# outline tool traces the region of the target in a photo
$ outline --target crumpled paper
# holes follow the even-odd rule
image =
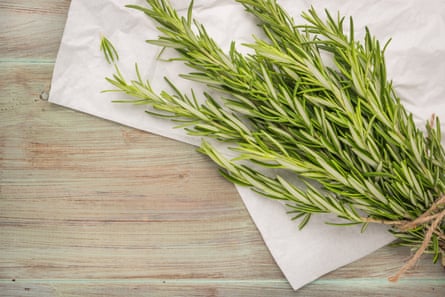
[[[195,145],[199,144],[200,140],[186,135],[181,129],[173,129],[174,123],[145,115],[143,106],[110,103],[115,99],[125,98],[122,94],[100,92],[111,87],[103,78],[112,75],[113,69],[105,61],[99,50],[100,39],[103,34],[112,41],[120,54],[120,65],[125,77],[134,78],[134,63],[138,63],[143,76],[151,81],[154,88],[159,91],[167,87],[162,77],[167,76],[183,90],[198,89],[202,87],[178,78],[178,73],[187,73],[189,69],[177,62],[168,63],[158,60],[159,48],[146,44],[143,40],[154,39],[159,35],[153,22],[140,12],[123,7],[127,4],[146,5],[144,0],[72,0],[65,29],[55,67],[49,101],[103,118]],[[419,1],[415,0],[357,1],[352,0],[302,1],[283,0],[278,2],[299,22],[301,12],[312,6],[321,13],[325,8],[334,14],[338,11],[343,15],[354,17],[356,36],[362,36],[366,25],[382,43],[392,38],[386,54],[389,76],[407,109],[414,114],[416,123],[422,128],[433,113],[445,120],[445,5],[443,0]],[[262,198],[246,188],[238,187],[239,193],[271,253],[292,287],[296,289],[335,269],[358,259],[391,242],[394,238],[381,226],[370,226],[365,233],[360,234],[360,227],[335,227],[325,224],[326,216],[315,216],[302,231],[298,231],[296,223],[290,220],[283,205],[278,202]],[[195,0],[194,17],[205,25],[208,31],[223,48],[227,48],[233,39],[239,44],[252,41],[252,34],[261,35],[252,16],[248,15],[239,4],[232,0]],[[186,12],[189,1],[171,1],[181,14]]]

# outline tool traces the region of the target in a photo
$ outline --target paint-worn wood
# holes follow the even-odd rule
[[[431,258],[424,257],[415,269],[397,284],[388,283],[385,278],[396,270],[409,254],[405,248],[385,247],[361,260],[334,271],[294,293],[270,255],[233,186],[219,176],[214,165],[188,145],[126,127],[54,105],[39,99],[41,92],[48,90],[69,1],[43,0],[39,1],[0,1],[0,296],[270,296],[445,296],[445,276],[440,266],[431,264]]]
[[[59,46],[70,1],[68,0],[1,0],[0,5],[0,59],[4,61],[9,59],[22,60],[33,59],[37,58],[41,59],[54,60]]]

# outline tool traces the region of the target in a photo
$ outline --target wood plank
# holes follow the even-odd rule
[[[0,3],[0,60],[7,61],[14,59],[22,59],[26,61],[39,59],[42,60],[54,61],[57,53],[65,24],[66,16],[71,0],[36,0],[32,1],[18,0],[2,0]]]
[[[398,284],[392,284],[374,280],[362,280],[354,282],[347,282],[317,281],[295,292],[290,290],[287,283],[283,281],[263,281],[259,283],[242,281],[222,282],[210,280],[160,280],[106,281],[97,280],[93,282],[86,280],[60,281],[46,282],[28,280],[20,281],[12,281],[0,283],[0,289],[5,297],[27,296],[44,297],[60,296],[69,297],[100,296],[118,297],[125,296],[137,297],[148,296],[152,297],[163,296],[184,296],[227,297],[238,296],[249,297],[292,296],[299,297],[354,296],[365,296],[382,297],[393,296],[416,297],[435,297],[443,296],[444,287],[439,286],[433,281],[427,283],[414,280],[402,281]]]

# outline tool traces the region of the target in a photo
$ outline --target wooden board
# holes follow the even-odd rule
[[[48,103],[39,98],[42,92],[47,92],[70,1],[43,0],[29,1],[0,1],[0,296],[335,296],[445,296],[445,276],[441,266],[432,264],[427,256],[396,285],[385,280],[409,257],[409,251],[403,248],[385,247],[361,260],[334,271],[296,292],[292,290],[274,262],[234,187],[218,175],[216,167],[205,157],[196,152],[192,146],[126,127]]]

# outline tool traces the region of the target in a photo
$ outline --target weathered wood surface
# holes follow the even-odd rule
[[[397,284],[388,283],[385,278],[395,271],[410,254],[406,249],[387,247],[327,275],[296,292],[291,289],[272,259],[233,186],[219,176],[214,165],[188,145],[139,131],[53,105],[39,99],[40,92],[48,90],[57,51],[70,1],[45,0],[35,1],[4,1],[0,1],[0,296],[248,296],[445,296],[445,275],[440,265],[433,265],[430,258],[424,257],[415,268]]]

